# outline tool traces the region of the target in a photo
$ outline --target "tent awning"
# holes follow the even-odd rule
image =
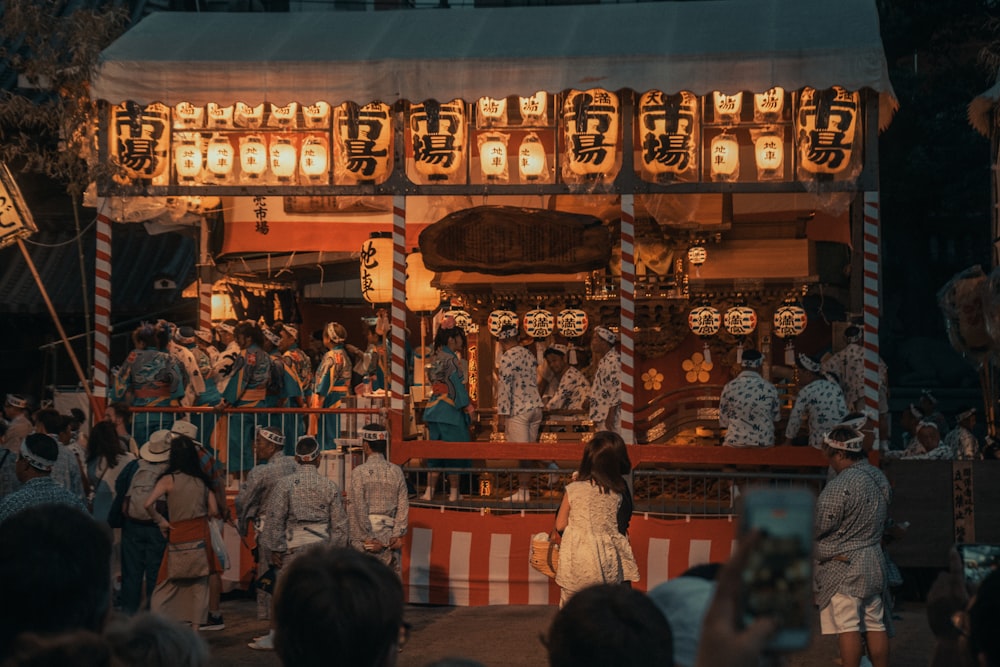
[[[150,15],[102,52],[100,66],[92,82],[92,97],[112,102],[220,104],[247,103],[381,102],[465,99],[591,88],[707,92],[763,91],[777,85],[791,90],[839,85],[851,90],[872,89],[880,94],[880,126],[887,126],[897,103],[888,76],[874,0],[712,0],[706,1],[476,9],[405,10],[378,12],[260,13],[158,13]]]

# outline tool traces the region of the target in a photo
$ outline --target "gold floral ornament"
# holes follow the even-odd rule
[[[685,359],[682,363],[682,367],[686,374],[686,380],[690,383],[707,383],[710,378],[710,372],[714,367],[712,362],[706,361],[704,355],[700,352],[695,352],[690,359]]]
[[[662,386],[662,382],[664,378],[663,374],[658,371],[654,368],[650,369],[642,375],[645,390],[660,390]]]

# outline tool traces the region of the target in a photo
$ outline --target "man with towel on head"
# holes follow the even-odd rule
[[[843,393],[834,376],[823,372],[820,362],[812,356],[800,353],[797,359],[799,371],[799,391],[790,415],[785,435],[791,444],[800,445],[807,444],[818,449],[822,448],[825,434],[845,416],[848,412]],[[807,419],[808,427],[808,436],[798,437],[803,419]]]
[[[408,492],[403,472],[400,467],[387,461],[388,433],[384,426],[377,424],[368,424],[360,432],[366,461],[352,470],[349,509],[351,546],[357,550],[369,553],[391,568],[401,577],[401,552],[408,525]]]
[[[520,344],[518,327],[516,323],[509,323],[502,326],[497,337],[502,351],[498,361],[498,378],[496,390],[497,420],[497,429],[505,434],[506,441],[521,443],[537,441],[542,418],[542,402],[537,383],[537,357]],[[519,489],[503,500],[506,502],[528,502],[530,498],[530,473],[518,473]],[[520,466],[527,467],[535,464],[522,460]]]
[[[609,329],[603,326],[599,326],[594,329],[591,344],[592,360],[599,360],[591,388],[589,403],[589,413],[596,430],[609,430],[621,435],[621,358],[615,347],[619,337]]]
[[[60,454],[58,444],[55,439],[43,434],[30,434],[21,443],[15,471],[21,487],[0,501],[0,523],[17,513],[30,507],[55,503],[73,506],[86,513],[87,509],[82,499],[51,479],[52,471]]]
[[[780,403],[777,390],[774,385],[763,377],[760,372],[764,359],[762,353],[756,350],[745,350],[742,354],[741,362],[742,372],[724,386],[720,399],[719,420],[720,427],[728,429],[722,445],[733,447],[769,447],[775,444],[774,425],[780,418]]]
[[[979,441],[973,431],[976,424],[977,410],[974,406],[957,415],[955,428],[949,431],[944,441],[944,446],[951,450],[954,460],[983,460]]]

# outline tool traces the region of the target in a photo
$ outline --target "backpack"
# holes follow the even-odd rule
[[[134,521],[151,522],[152,518],[143,506],[160,476],[166,469],[168,463],[154,463],[144,460],[139,460],[137,469],[132,479],[127,493],[123,502],[123,512],[126,517]],[[157,510],[162,515],[166,515],[166,502],[162,498],[158,503]]]

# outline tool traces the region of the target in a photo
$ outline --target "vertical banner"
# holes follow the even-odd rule
[[[404,433],[403,424],[403,398],[406,391],[405,382],[405,345],[406,341],[405,292],[406,260],[405,254],[406,210],[406,196],[396,194],[393,198],[393,257],[392,288],[390,360],[390,407],[391,413],[389,419],[390,429],[397,439]]]
[[[634,217],[634,194],[622,194],[621,199],[621,284],[620,291],[621,325],[620,335],[621,343],[620,355],[621,359],[621,384],[622,436],[626,443],[635,444],[634,432],[635,360],[634,328],[635,322],[635,277],[636,273]]]
[[[880,388],[879,359],[879,341],[878,336],[880,312],[880,238],[879,195],[878,191],[865,191],[864,197],[863,244],[863,310],[864,332],[864,396],[866,413],[879,415],[879,392]],[[874,439],[876,443],[880,442],[881,434],[885,433],[885,425],[878,423]]]
[[[112,220],[102,213],[98,213],[96,223],[95,295],[94,304],[95,311],[94,326],[94,343],[93,394],[99,399],[106,399],[109,380],[109,370],[111,323],[110,317],[111,301]],[[103,415],[95,415],[96,419]]]

